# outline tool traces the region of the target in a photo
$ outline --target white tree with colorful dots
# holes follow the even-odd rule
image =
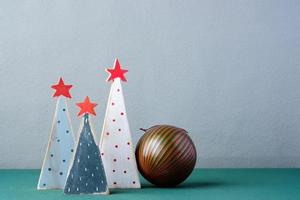
[[[113,69],[107,69],[110,75],[107,81],[113,81],[110,92],[101,137],[99,144],[100,151],[102,156],[104,166],[106,173],[109,188],[141,188],[133,147],[129,125],[127,117],[121,81],[127,81],[124,75],[128,70],[122,69],[118,60],[116,58]]]
[[[68,110],[67,102],[67,98],[71,98],[69,91],[72,85],[65,85],[63,80],[61,77],[58,84],[50,86],[56,90],[53,97],[58,97],[51,131],[46,152],[41,171],[37,188],[40,189],[63,189],[65,185],[69,164],[73,154],[74,142],[74,137]]]

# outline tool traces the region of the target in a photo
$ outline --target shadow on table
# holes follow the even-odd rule
[[[183,183],[183,184],[176,187],[177,189],[180,188],[209,188],[222,187],[232,185],[233,183],[218,181],[194,181],[196,182],[191,182]]]
[[[219,181],[215,180],[216,181],[193,181],[185,182],[175,187],[158,187],[149,183],[146,183],[142,184],[142,186],[141,190],[139,189],[117,190],[113,190],[112,189],[111,194],[126,193],[136,193],[143,192],[147,191],[152,193],[153,190],[158,190],[156,189],[163,190],[180,190],[193,189],[191,190],[198,189],[196,190],[203,189],[208,189],[208,188],[212,189],[217,188],[228,187],[236,185],[236,183],[230,182]]]
[[[142,185],[142,189],[153,189],[157,188],[162,189],[170,189],[168,190],[177,189],[175,190],[182,189],[195,189],[208,188],[225,187],[235,185],[237,184],[232,182],[216,181],[188,181],[190,182],[185,182],[175,187],[156,187],[156,186],[149,183],[145,184]]]
[[[147,192],[145,193],[143,192],[147,191],[152,193],[153,191],[158,189],[161,190],[178,190],[195,189],[214,188],[225,187],[234,185],[234,183],[218,181],[189,181],[191,182],[182,183],[182,184],[175,187],[156,187],[156,186],[149,183],[143,184],[141,190],[139,189],[134,189],[118,190],[120,189],[112,190],[111,193],[112,194],[128,193],[126,194],[134,193],[139,193],[148,194]]]
[[[185,189],[189,188],[191,189],[195,188],[199,189],[203,188],[207,188],[222,187],[232,185],[232,183],[223,182],[219,181],[192,181],[194,182],[189,182],[183,183],[175,187],[163,187],[160,189],[179,189],[183,188]],[[157,187],[151,184],[145,184],[141,187],[146,189],[149,188],[157,188]]]

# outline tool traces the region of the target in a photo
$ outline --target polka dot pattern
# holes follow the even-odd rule
[[[55,118],[53,119],[55,123],[53,125],[51,134],[50,138],[50,142],[45,156],[40,176],[38,185],[38,189],[58,188],[63,189],[65,184],[67,171],[68,171],[69,163],[71,159],[73,154],[70,150],[74,148],[74,138],[71,127],[70,120],[68,117],[68,111],[65,97],[58,97]]]
[[[139,188],[140,184],[135,159],[130,159],[135,157],[131,140],[131,136],[127,117],[124,99],[122,91],[122,87],[120,81],[116,78],[112,84],[110,93],[109,98],[108,106],[105,118],[104,125],[102,132],[102,145],[100,148],[103,153],[109,152],[102,157],[103,163],[107,173],[109,188]]]
[[[108,188],[104,168],[102,163],[99,149],[94,140],[94,137],[90,127],[90,123],[88,119],[89,115],[85,113],[84,118],[84,125],[81,131],[78,144],[76,150],[74,161],[71,166],[69,174],[64,191],[67,194],[83,194],[104,193],[108,193]]]

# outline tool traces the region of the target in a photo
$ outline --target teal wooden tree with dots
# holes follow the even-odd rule
[[[63,189],[65,185],[69,164],[73,154],[74,142],[74,137],[68,110],[67,102],[67,98],[72,98],[69,91],[72,85],[64,84],[63,78],[60,78],[58,84],[50,86],[55,90],[53,97],[57,97],[57,102],[51,131],[49,140],[40,175],[37,188],[40,189]]]
[[[92,129],[91,124],[89,117],[89,114],[97,115],[95,114],[94,107],[98,104],[90,102],[89,97],[86,97],[84,102],[78,103],[77,104],[81,109],[77,116],[83,115],[83,117],[80,128],[80,132],[74,157],[69,171],[64,193],[69,194],[109,194],[109,191],[107,183],[106,176],[103,165],[99,149],[95,141],[94,133]]]

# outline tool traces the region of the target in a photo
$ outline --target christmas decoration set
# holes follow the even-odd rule
[[[55,91],[53,95],[57,100],[54,117],[47,147],[38,183],[37,189],[41,190],[46,189],[62,189],[65,194],[101,194],[108,195],[110,189],[121,188],[119,189],[137,188],[141,188],[139,173],[147,180],[153,184],[160,187],[170,187],[178,185],[186,179],[191,173],[194,168],[196,161],[196,149],[194,144],[186,131],[183,129],[168,125],[157,125],[147,129],[142,129],[145,133],[139,141],[135,150],[134,150],[125,102],[123,93],[122,82],[127,82],[125,75],[128,71],[122,68],[118,59],[116,59],[113,68],[105,69],[109,74],[107,81],[112,83],[108,98],[105,116],[99,143],[95,139],[95,131],[93,130],[92,115],[97,116],[94,108],[98,105],[86,96],[83,101],[76,104],[79,108],[78,117],[82,117],[80,127],[78,133],[78,139],[74,137],[71,120],[69,114],[67,102],[71,97],[70,91],[72,85],[64,83],[63,78],[60,78],[58,83],[51,86]]]

